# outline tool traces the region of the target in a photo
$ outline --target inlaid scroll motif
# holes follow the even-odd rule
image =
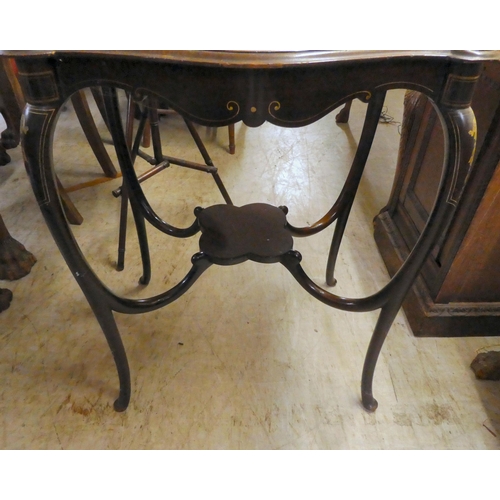
[[[345,96],[329,105],[320,111],[306,117],[295,120],[288,120],[280,117],[278,113],[283,107],[281,102],[277,100],[271,102],[268,106],[268,115],[273,118],[277,122],[286,125],[291,125],[295,126],[306,125],[312,123],[326,115],[331,111],[348,101],[356,98],[366,103],[371,99],[372,95],[371,91],[365,90]]]
[[[234,118],[238,116],[240,112],[240,105],[235,101],[230,101],[226,104],[226,108],[230,111],[236,111],[228,118]]]

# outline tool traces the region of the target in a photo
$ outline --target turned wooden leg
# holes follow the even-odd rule
[[[5,280],[16,280],[21,278],[28,274],[33,266],[36,262],[36,258],[20,243],[11,237],[0,214],[0,279]]]
[[[235,128],[234,124],[230,124],[228,127],[229,145],[229,153],[231,154],[235,154]]]

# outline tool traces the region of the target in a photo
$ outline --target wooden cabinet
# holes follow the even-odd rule
[[[474,167],[463,195],[457,206],[451,223],[432,252],[420,276],[404,304],[404,309],[414,334],[418,336],[449,336],[500,335],[500,62],[486,64],[475,92],[472,106],[475,112],[478,126],[478,139]],[[376,242],[386,265],[391,275],[395,273],[422,231],[432,206],[440,179],[443,160],[443,136],[440,121],[431,103],[416,91],[406,94],[400,151],[395,181],[389,203],[374,220]]]

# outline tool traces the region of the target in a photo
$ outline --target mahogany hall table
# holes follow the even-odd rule
[[[387,334],[407,292],[418,275],[423,263],[450,219],[469,176],[475,149],[476,125],[470,102],[484,60],[499,59],[499,53],[490,51],[368,51],[237,52],[231,51],[40,51],[36,52],[3,52],[3,56],[14,57],[19,70],[19,79],[27,103],[21,126],[24,157],[34,192],[48,226],[70,269],[86,297],[109,343],[118,371],[120,391],[114,406],[117,411],[126,410],[132,394],[127,356],[112,312],[132,314],[149,312],[171,303],[185,293],[208,267],[214,264],[231,265],[250,260],[265,263],[282,263],[307,292],[325,304],[345,311],[362,312],[381,309],[368,349],[362,374],[361,391],[363,406],[373,412],[378,405],[372,394],[372,383],[376,362]],[[116,88],[128,90],[137,103],[147,103],[149,99],[159,99],[190,121],[207,126],[225,126],[241,121],[252,128],[267,122],[284,127],[300,127],[313,123],[340,106],[357,98],[369,104],[359,146],[344,188],[325,216],[309,227],[294,227],[287,222],[287,208],[256,203],[238,208],[230,204],[196,209],[192,226],[178,229],[161,219],[152,209],[134,172],[133,161],[138,150],[127,146],[117,104]],[[301,266],[301,255],[293,249],[293,238],[313,235],[336,222],[327,268],[327,283],[335,285],[334,266],[342,236],[378,123],[386,91],[397,88],[413,89],[425,94],[432,102],[441,120],[445,138],[445,158],[439,192],[425,229],[400,271],[378,293],[362,298],[344,298],[324,290],[307,276]],[[143,267],[142,283],[147,285],[151,274],[145,222],[173,237],[191,237],[201,230],[200,251],[193,256],[191,269],[180,283],[158,296],[135,300],[117,296],[106,287],[89,266],[72,234],[60,202],[52,164],[52,138],[59,111],[66,100],[81,88],[102,87],[105,97],[106,113],[132,209],[140,244]]]

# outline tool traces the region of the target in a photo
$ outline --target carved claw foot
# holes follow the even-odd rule
[[[124,412],[127,408],[129,403],[130,395],[126,396],[128,397],[122,396],[124,397],[121,396],[117,399],[115,401],[113,405],[114,410],[117,412]]]
[[[16,240],[10,236],[0,240],[0,280],[16,280],[28,275],[36,261],[36,258],[30,252],[26,250],[24,246]]]
[[[0,312],[1,312],[9,308],[13,296],[11,291],[7,289],[0,289]]]
[[[36,262],[36,258],[20,243],[11,236],[6,227],[0,214],[0,280],[17,280],[27,275]]]
[[[0,166],[2,166],[8,164],[11,160],[10,156],[7,153],[4,148],[0,145]]]
[[[19,134],[17,134],[12,130],[7,128],[7,129],[3,131],[0,135],[0,138],[2,146],[6,149],[12,149],[18,146],[19,142]]]

